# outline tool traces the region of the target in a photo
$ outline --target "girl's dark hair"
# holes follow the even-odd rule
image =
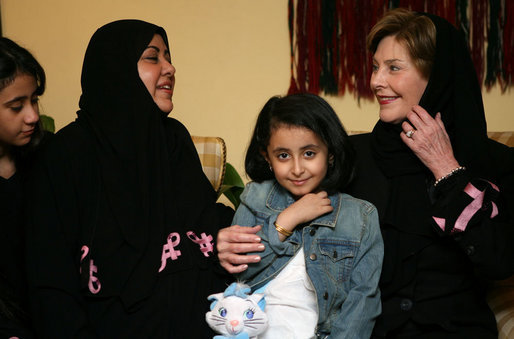
[[[274,175],[261,152],[266,152],[272,131],[281,126],[294,126],[307,128],[312,131],[324,141],[328,148],[329,157],[333,157],[333,162],[328,167],[327,173],[320,186],[321,190],[326,190],[330,195],[337,191],[342,192],[350,182],[354,175],[355,152],[350,142],[347,134],[341,122],[332,108],[326,101],[317,95],[304,93],[290,95],[283,97],[272,97],[264,106],[258,116],[255,128],[245,157],[245,171],[253,181],[260,182],[265,180],[274,179]]]
[[[25,74],[35,78],[37,85],[35,94],[39,96],[44,93],[46,82],[45,72],[41,66],[31,53],[8,38],[0,37],[0,91],[14,82],[15,78],[21,74]],[[13,147],[12,152],[15,162],[19,162],[24,155],[38,145],[41,140],[43,133],[42,126],[39,121],[35,126],[35,130],[29,143],[21,147]]]

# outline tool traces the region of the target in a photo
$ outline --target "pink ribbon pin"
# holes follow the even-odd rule
[[[207,236],[206,233],[201,233],[201,238],[200,238],[192,231],[187,232],[187,234],[190,240],[199,245],[200,247],[201,252],[203,253],[205,257],[209,257],[209,252],[213,253],[214,248],[213,245],[213,237],[210,235]]]
[[[464,188],[464,192],[474,199],[466,206],[457,219],[451,233],[459,232],[463,232],[467,228],[468,224],[471,219],[476,213],[482,207],[486,189],[482,192],[470,183]],[[433,216],[433,218],[439,227],[444,231],[445,227],[446,220],[444,218],[440,218]],[[495,203],[491,201],[492,207],[490,218],[494,218],[498,213],[498,209]],[[495,185],[489,182],[489,183],[495,190],[499,192],[499,188]]]
[[[173,248],[178,246],[180,242],[180,236],[178,233],[174,232],[168,235],[167,240],[167,244],[163,245],[163,249],[161,259],[161,266],[158,272],[161,272],[166,267],[166,263],[168,258],[171,258],[171,260],[176,260],[181,255],[181,251],[180,250],[176,250]]]
[[[101,284],[98,278],[93,274],[98,273],[98,269],[93,260],[90,260],[89,271],[89,276],[88,287],[91,293],[93,294],[97,294],[101,289]],[[84,245],[81,249],[82,254],[81,256],[81,260],[79,261],[83,262],[83,261],[88,254],[89,250],[88,246]],[[82,273],[82,271],[80,267],[78,272]]]

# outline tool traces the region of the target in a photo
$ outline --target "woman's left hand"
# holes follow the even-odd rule
[[[431,117],[425,109],[416,104],[407,115],[408,121],[404,121],[402,124],[403,131],[400,136],[403,141],[430,170],[436,179],[440,178],[446,175],[456,168],[460,166],[454,156],[452,146],[444,125],[442,121],[440,112],[436,114],[435,119]]]
[[[217,246],[218,256],[221,266],[230,273],[233,274],[240,273],[247,269],[249,263],[255,263],[261,260],[260,256],[256,255],[246,255],[250,252],[261,252],[266,248],[261,242],[261,238],[255,234],[262,229],[262,226],[246,227],[235,225],[221,229],[218,233],[217,238]]]

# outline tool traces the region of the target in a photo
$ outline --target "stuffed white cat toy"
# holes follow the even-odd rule
[[[268,325],[268,318],[264,312],[265,304],[264,294],[260,293],[248,294],[251,290],[247,285],[239,283],[232,283],[224,292],[210,295],[207,300],[213,300],[210,307],[212,310],[206,313],[206,321],[211,328],[222,335],[215,336],[214,339],[256,339],[257,335],[264,332]]]

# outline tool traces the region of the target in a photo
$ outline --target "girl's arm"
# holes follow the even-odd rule
[[[382,265],[384,247],[378,220],[377,208],[373,208],[370,213],[364,216],[365,229],[361,241],[357,255],[354,259],[354,264],[349,283],[351,288],[346,299],[342,305],[339,319],[334,321],[334,325],[328,338],[353,338],[358,339],[370,337],[374,326],[375,320],[381,312],[380,292],[378,286]]]
[[[295,227],[303,222],[307,222],[333,210],[326,192],[321,192],[314,194],[307,194],[282,212],[278,216],[272,216],[265,220],[258,220],[254,213],[246,206],[244,200],[240,205],[233,219],[234,226],[221,230],[218,235],[217,241],[218,257],[222,266],[230,273],[239,274],[239,279],[249,279],[256,274],[255,269],[261,266],[251,265],[257,263],[266,257],[265,262],[271,262],[274,255],[278,254],[295,253],[290,244],[297,244],[300,240],[294,235],[288,237],[278,232],[275,225],[277,224],[289,231],[293,231]],[[242,272],[248,269],[248,264],[253,266],[252,272]],[[248,194],[249,187],[246,187],[242,198]],[[263,251],[263,253],[255,253]]]
[[[295,245],[300,244],[300,235],[294,234],[283,242],[279,239],[279,235],[274,226],[277,218],[276,214],[265,216],[258,216],[247,206],[243,200],[237,210],[232,224],[237,224],[243,226],[247,226],[262,225],[262,229],[256,235],[260,237],[261,242],[264,247],[261,253],[248,253],[249,256],[260,255],[260,261],[248,264],[248,268],[237,276],[238,279],[246,281],[252,286],[252,279],[259,280],[266,274],[262,272],[271,265],[278,256],[292,256],[295,252]],[[263,275],[258,275],[262,273]]]
[[[287,236],[284,232],[292,232],[299,225],[310,221],[320,216],[334,211],[327,193],[324,191],[316,193],[310,193],[303,196],[280,213],[274,225],[278,233],[280,241],[286,240]]]

